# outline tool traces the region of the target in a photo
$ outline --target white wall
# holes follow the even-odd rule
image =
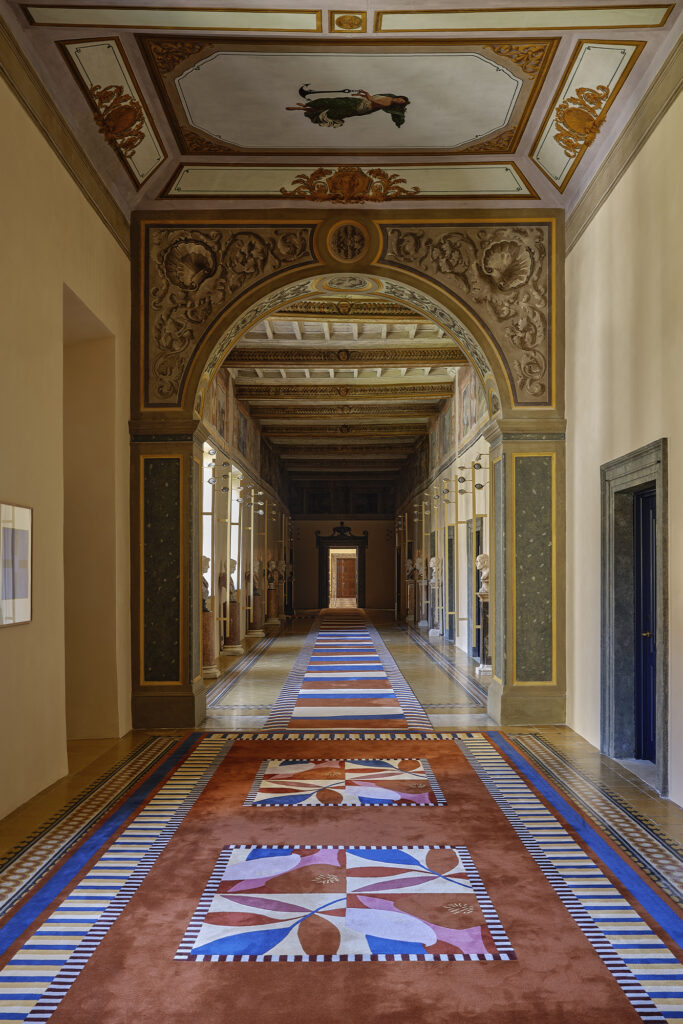
[[[64,558],[63,377],[63,299],[65,283],[114,338],[113,370],[115,550],[112,556],[115,595],[109,606],[115,616],[116,733],[122,734],[130,728],[130,685],[128,451],[130,291],[130,262],[4,82],[0,81],[0,122],[7,140],[0,166],[0,205],[3,234],[0,280],[2,315],[0,325],[0,495],[3,501],[33,507],[33,619],[29,625],[0,627],[0,817],[66,773]],[[86,585],[98,586],[91,573]]]
[[[683,97],[667,113],[567,258],[566,274],[567,348],[568,646],[568,724],[598,747],[600,732],[600,465],[662,437],[669,437],[671,770],[671,798],[683,805],[683,744],[675,740],[683,734],[683,291],[682,229]]]

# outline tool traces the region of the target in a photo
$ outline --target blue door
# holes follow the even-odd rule
[[[637,492],[634,496],[635,587],[635,758],[656,762],[656,598],[656,494],[654,489]]]

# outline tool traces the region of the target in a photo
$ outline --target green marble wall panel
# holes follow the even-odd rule
[[[144,630],[143,652],[144,680],[158,682],[176,682],[180,681],[181,533],[181,463],[179,458],[160,458],[146,457],[144,461],[143,484],[144,599],[143,604]]]
[[[515,546],[515,682],[550,682],[553,678],[553,481],[553,461],[551,455],[514,456]]]
[[[494,532],[494,600],[495,604],[494,617],[494,654],[493,673],[498,679],[502,679],[504,671],[505,611],[504,589],[505,583],[505,534],[503,457],[493,463],[494,506],[493,510]]]
[[[191,490],[192,494],[191,507],[192,511],[191,528],[191,546],[190,589],[192,597],[191,608],[191,635],[192,679],[197,679],[201,672],[201,649],[202,635],[201,612],[201,588],[199,582],[201,559],[201,509],[202,491],[201,462],[194,458],[192,464]]]

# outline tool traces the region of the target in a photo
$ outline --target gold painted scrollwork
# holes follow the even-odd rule
[[[554,124],[559,131],[553,136],[568,157],[575,157],[595,140],[605,120],[605,115],[600,113],[610,95],[609,87],[598,85],[595,89],[583,87],[577,89],[577,95],[566,99],[556,108]]]

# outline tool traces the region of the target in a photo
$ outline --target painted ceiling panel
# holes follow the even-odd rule
[[[512,45],[504,39],[478,40],[411,50],[395,46],[383,51],[339,43],[335,48],[226,47],[223,41],[174,36],[154,37],[138,37],[183,152],[194,155],[336,152],[410,153],[481,152],[512,152],[517,145],[555,52],[559,39],[522,39]]]
[[[321,180],[319,176],[312,180],[316,170],[315,166],[247,165],[222,166],[214,164],[184,165],[164,194],[173,197],[270,197],[284,199],[315,199],[315,189]],[[385,165],[385,169],[398,178],[397,188],[402,189],[403,195],[394,194],[393,198],[413,199],[417,197],[468,198],[498,197],[519,198],[535,198],[536,194],[511,163],[469,163],[458,165]],[[347,193],[343,194],[347,202],[373,201],[372,191],[365,190],[352,197]],[[334,201],[334,189],[326,189],[319,194],[322,200]],[[297,175],[304,179],[304,187],[297,193]],[[410,185],[406,189],[400,182]]]
[[[559,189],[563,190],[589,145],[593,143],[600,129],[610,106],[643,48],[643,43],[617,43],[594,41],[581,41],[558,93],[554,99],[544,124],[532,151],[533,160]]]
[[[405,208],[408,201],[436,209],[473,205],[503,209],[507,206],[560,207],[571,213],[670,53],[681,30],[683,0],[672,3],[510,3],[502,7],[494,0],[457,8],[447,0],[382,9],[380,0],[371,0],[362,8],[320,8],[293,0],[279,10],[243,4],[232,7],[138,3],[29,4],[0,0],[0,13],[81,146],[127,217],[135,210],[172,209],[270,208],[375,203]]]
[[[555,4],[543,7],[499,8],[484,10],[379,11],[376,16],[376,31],[391,32],[425,32],[521,30],[654,27],[663,24],[674,5],[633,5],[570,7]]]

